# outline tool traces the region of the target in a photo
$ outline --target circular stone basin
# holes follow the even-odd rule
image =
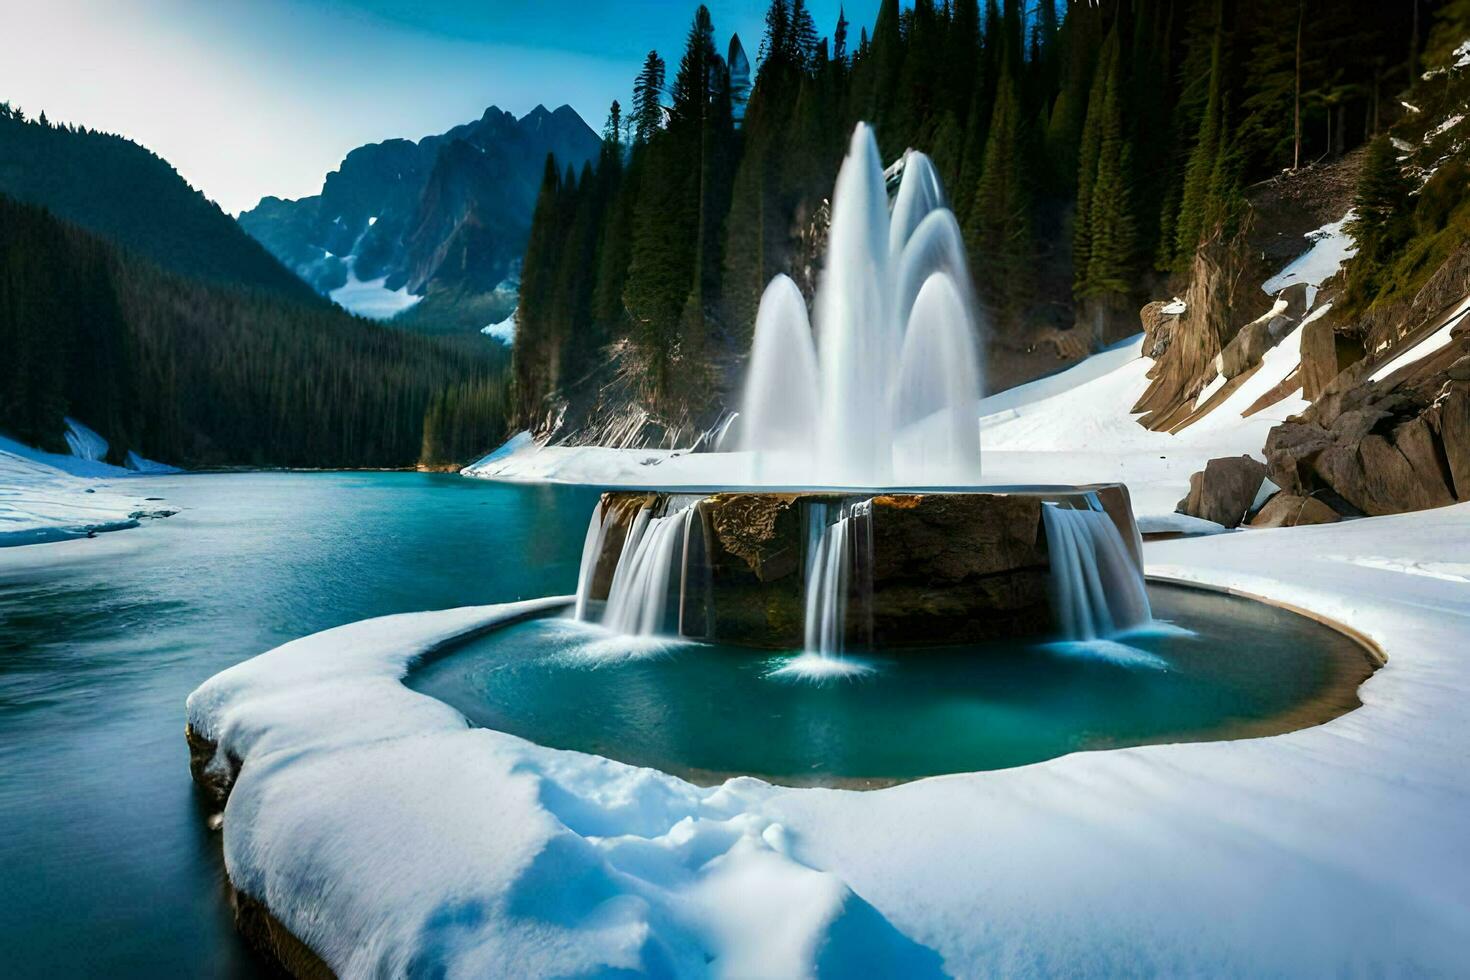
[[[409,687],[453,705],[475,724],[523,737],[542,745],[588,752],[710,784],[739,773],[791,785],[879,786],[930,775],[1021,766],[1076,751],[1165,742],[1220,740],[1280,733],[1320,723],[1358,706],[1356,690],[1375,665],[1360,643],[1317,621],[1260,602],[1187,588],[1152,584],[1148,590],[1160,628],[1093,644],[1002,643],[961,648],[923,648],[861,659],[874,670],[820,684],[772,674],[793,656],[689,641],[626,637],[564,618],[534,619],[509,625],[417,667],[406,680]]]

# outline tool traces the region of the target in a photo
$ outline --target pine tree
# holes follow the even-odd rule
[[[1178,214],[1175,222],[1173,252],[1176,263],[1187,264],[1205,233],[1211,186],[1221,149],[1220,139],[1225,107],[1224,91],[1223,29],[1217,22],[1211,53],[1208,93],[1185,171]]]
[[[839,4],[839,15],[833,37],[833,46],[832,50],[833,60],[841,64],[845,65],[847,61],[847,41],[849,22],[845,16],[845,8]]]
[[[1020,318],[1030,294],[1035,253],[1032,227],[1030,190],[1022,148],[1024,135],[1018,95],[1009,70],[1002,70],[987,139],[982,175],[973,200],[967,238],[974,269],[983,270],[982,281],[998,313],[1009,322]]]
[[[1364,160],[1355,194],[1353,219],[1347,229],[1356,241],[1357,253],[1348,266],[1349,280],[1358,287],[1353,291],[1360,296],[1371,295],[1376,278],[1394,252],[1407,240],[1412,231],[1410,215],[1413,185],[1404,174],[1391,140],[1385,134],[1372,143]]]
[[[1121,108],[1123,71],[1115,32],[1111,38],[1111,52],[1104,52],[1100,77],[1106,78],[1099,108],[1102,115],[1094,181],[1088,217],[1090,228],[1086,269],[1078,265],[1079,295],[1094,302],[1096,309],[1094,319],[1095,343],[1100,346],[1105,339],[1102,335],[1102,307],[1117,305],[1135,291],[1134,264],[1136,245],[1136,225],[1130,195],[1131,150],[1125,138]]]
[[[656,51],[649,51],[635,83],[634,102],[635,139],[640,144],[645,143],[663,127],[663,111],[662,102],[665,79],[665,63]]]

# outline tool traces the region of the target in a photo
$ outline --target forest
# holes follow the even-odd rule
[[[1442,59],[1464,33],[1468,5],[1317,0],[1086,0],[1028,5],[1019,0],[882,0],[872,31],[853,36],[845,15],[823,37],[803,0],[773,0],[767,11],[756,76],[748,91],[723,56],[708,9],[698,7],[676,63],[651,51],[637,77],[632,107],[610,106],[601,158],[576,173],[548,160],[524,264],[515,367],[517,420],[532,426],[617,376],[634,381],[636,401],[672,426],[695,420],[735,383],[762,290],[774,273],[788,272],[810,296],[818,276],[827,196],[854,123],[875,123],[886,165],[913,147],[933,157],[963,227],[978,294],[986,306],[994,384],[1016,383],[1037,372],[1022,357],[1042,336],[1064,334],[1092,349],[1138,331],[1138,305],[1180,283],[1202,241],[1230,234],[1251,186],[1283,172],[1337,159],[1385,132],[1404,110],[1398,97],[1417,86],[1427,53]]]
[[[183,276],[34,207],[0,195],[0,423],[0,430],[29,444],[62,451],[63,416],[75,416],[110,439],[110,460],[120,463],[128,449],[152,459],[189,466],[401,467],[462,462],[494,446],[505,432],[508,354],[482,337],[431,338],[393,329],[349,315],[310,294],[302,301],[268,288]]]

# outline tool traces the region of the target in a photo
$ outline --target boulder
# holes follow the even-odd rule
[[[1456,498],[1460,501],[1470,501],[1470,384],[1452,388],[1447,396],[1437,407],[1436,427],[1446,462],[1450,472]]]
[[[1447,370],[1447,377],[1452,381],[1463,382],[1470,381],[1470,355],[1465,355],[1454,361]]]
[[[1266,476],[1267,466],[1249,456],[1215,458],[1209,461],[1204,470],[1193,474],[1190,479],[1190,492],[1176,507],[1177,512],[1211,521],[1228,528],[1238,527],[1246,517]]]
[[[1298,282],[1285,287],[1278,292],[1274,298],[1278,301],[1284,301],[1287,305],[1281,314],[1295,321],[1299,321],[1308,311],[1308,297],[1311,292],[1312,288],[1308,283]]]
[[[1174,330],[1179,321],[1179,313],[1165,311],[1178,309],[1182,304],[1177,300],[1157,300],[1147,303],[1140,311],[1140,320],[1144,335],[1142,350],[1144,356],[1157,360],[1167,351],[1172,340]]]
[[[1274,528],[1318,524],[1334,523],[1341,520],[1341,516],[1327,504],[1315,497],[1305,497],[1282,492],[1274,495],[1249,522],[1251,528]]]
[[[1227,380],[1236,377],[1259,364],[1266,353],[1291,331],[1295,323],[1283,314],[1255,321],[1243,327],[1221,352],[1217,362],[1217,369]]]
[[[1350,366],[1362,360],[1366,354],[1360,340],[1339,333],[1327,317],[1321,317],[1306,324],[1302,331],[1300,373],[1304,397],[1309,401],[1316,401],[1328,388],[1331,382]]]

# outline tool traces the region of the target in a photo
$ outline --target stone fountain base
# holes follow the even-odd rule
[[[848,588],[844,633],[847,646],[874,649],[969,643],[1056,633],[1050,598],[1050,564],[1042,514],[1046,501],[1083,509],[1093,493],[1122,535],[1131,557],[1142,571],[1141,550],[1127,489],[1119,484],[1061,488],[1032,488],[986,492],[933,492],[860,495],[825,492],[726,492],[698,498],[676,493],[610,492],[603,496],[604,535],[590,581],[590,599],[605,600],[629,529],[641,508],[648,507],[656,517],[692,505],[693,511],[682,553],[674,556],[683,573],[670,575],[669,603],[677,612],[679,633],[688,638],[775,649],[801,648],[805,635],[805,571],[812,544],[810,508],[826,505],[832,512],[844,504],[871,499],[870,548],[855,560]]]

